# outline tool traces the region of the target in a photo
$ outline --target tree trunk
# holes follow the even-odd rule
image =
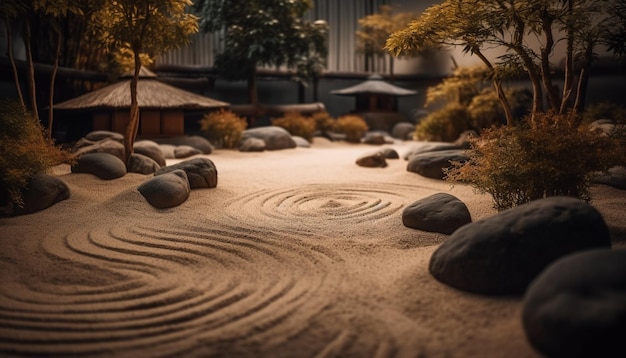
[[[575,99],[574,110],[579,113],[582,113],[584,110],[586,99],[589,76],[589,70],[591,66],[593,59],[593,44],[588,42],[584,57],[582,67],[580,73],[577,90],[576,101]]]
[[[19,80],[19,76],[16,65],[13,52],[11,25],[8,17],[5,17],[6,24],[7,40],[7,51],[10,62],[13,72],[16,89],[17,94],[21,104],[22,104],[23,108],[27,108],[26,107]]]
[[[134,50],[134,57],[135,65],[133,77],[131,80],[130,85],[131,102],[129,120],[124,139],[125,155],[125,162],[128,166],[129,159],[134,150],[133,149],[135,139],[137,134],[140,114],[137,98],[137,86],[141,64],[140,54],[139,50]]]
[[[552,21],[545,18],[543,20],[543,28],[545,36],[545,45],[541,50],[541,76],[543,85],[547,95],[549,104],[554,111],[559,111],[561,106],[558,92],[553,84],[552,80],[550,64],[550,55],[553,51],[554,41],[552,30]]]
[[[257,71],[256,64],[250,64],[248,70],[247,86],[248,96],[248,102],[254,106],[258,105],[257,81]]]
[[[559,111],[563,115],[568,107],[573,90],[574,74],[573,62],[574,42],[574,30],[572,24],[573,4],[573,0],[567,0],[568,4],[568,9],[567,38],[567,45],[566,49],[564,81],[561,104]]]
[[[31,110],[34,116],[39,120],[38,108],[37,104],[36,91],[36,87],[34,71],[34,65],[32,55],[31,40],[31,30],[29,16],[25,16],[24,22],[25,36],[24,40],[27,60],[27,81],[29,92]]]
[[[514,126],[514,119],[510,104],[507,98],[501,85],[501,81],[494,76],[494,78],[492,81],[493,86],[498,96],[498,98],[502,106],[505,113],[506,120],[506,124],[510,126]],[[494,68],[490,61],[478,50],[473,51],[493,73]]]
[[[319,79],[317,75],[315,75],[313,79],[313,102],[319,102]]]
[[[299,82],[297,82],[298,94],[298,103],[305,103],[305,87],[303,83]]]
[[[61,51],[61,40],[62,38],[61,31],[55,28],[53,29],[57,36],[57,42],[56,47],[55,58],[51,75],[50,84],[49,100],[48,123],[48,128],[47,130],[49,138],[52,138],[53,127],[54,113],[53,107],[54,101],[55,82],[57,71],[59,66],[59,62]]]

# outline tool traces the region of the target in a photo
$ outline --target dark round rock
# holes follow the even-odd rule
[[[471,222],[471,215],[466,205],[460,200],[451,194],[443,193],[438,193],[416,201],[403,209],[402,218],[403,224],[407,227],[430,232],[436,232],[446,234],[451,234],[460,227]]]
[[[601,215],[595,208],[581,200],[567,197],[550,197],[518,206],[495,215],[463,226],[457,230],[435,250],[430,261],[429,270],[436,279],[453,287],[477,293],[518,295],[524,293],[527,287],[549,264],[566,255],[583,250],[611,246],[609,231]]]
[[[190,192],[190,188],[186,172],[180,169],[151,178],[139,186],[138,190],[151,206],[160,209],[164,209],[174,207],[180,205],[188,199]]]
[[[116,179],[124,176],[127,172],[126,166],[123,161],[116,156],[108,153],[89,153],[80,156],[75,164],[71,168],[72,173],[86,173],[95,175],[101,179],[108,180]]]
[[[597,249],[585,251],[567,256],[551,265],[531,284],[525,296],[522,317],[522,321],[527,338],[535,348],[550,357],[578,358],[589,357],[626,357],[626,347],[622,341],[626,335],[626,250]]]
[[[178,163],[173,165],[160,168],[155,172],[155,176],[167,173],[180,169],[184,170],[186,172],[191,189],[204,188],[216,188],[218,179],[216,166],[214,164],[210,159],[202,157],[198,157]]]

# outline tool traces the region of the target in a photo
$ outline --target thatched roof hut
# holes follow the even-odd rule
[[[193,111],[212,110],[229,106],[229,103],[223,102],[177,88],[157,80],[155,74],[142,66],[137,85],[137,98],[141,113],[139,134],[146,135],[180,135],[184,133],[184,111]],[[105,87],[53,106],[55,110],[87,110],[93,113],[93,130],[109,130],[124,133],[129,117],[130,101],[130,84],[132,75],[125,74],[120,81]]]

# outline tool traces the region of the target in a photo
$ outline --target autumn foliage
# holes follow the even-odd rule
[[[219,148],[225,148],[229,149],[237,147],[240,141],[242,135],[247,126],[246,120],[238,116],[231,111],[222,109],[221,110],[208,113],[200,120],[201,129],[212,144]]]
[[[471,148],[468,152],[470,160],[464,164],[458,163],[447,172],[447,179],[456,182],[470,183],[478,192],[491,194],[496,209],[501,210],[544,197],[562,195],[575,197],[585,200],[590,200],[590,187],[593,176],[614,166],[626,164],[626,134],[622,131],[616,130],[610,136],[591,131],[587,125],[578,125],[579,119],[573,114],[562,115],[549,112],[537,114],[533,121],[527,120],[516,126],[508,126],[494,127],[483,132],[481,136],[472,140]]]
[[[37,174],[44,173],[54,166],[70,160],[70,153],[56,146],[46,135],[37,118],[30,112],[26,112],[21,104],[17,101],[10,101],[2,100],[0,104],[0,145],[0,190],[0,207],[9,202],[21,204],[22,200],[21,192],[28,184],[31,178]]]

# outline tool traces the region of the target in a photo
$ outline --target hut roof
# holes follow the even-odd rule
[[[198,110],[225,107],[230,104],[165,84],[157,80],[155,74],[143,67],[140,72],[140,77],[137,84],[137,98],[140,109],[175,109]],[[130,79],[126,79],[70,100],[53,105],[54,109],[130,109]]]
[[[368,77],[368,80],[356,85],[342,89],[330,91],[330,93],[338,95],[344,95],[348,96],[360,94],[382,94],[398,96],[403,96],[416,94],[417,91],[405,89],[386,82],[383,79],[380,75],[375,74]]]

